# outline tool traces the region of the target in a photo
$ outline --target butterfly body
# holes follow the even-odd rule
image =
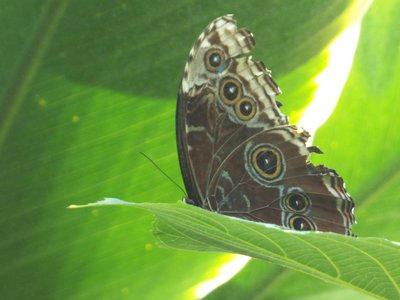
[[[354,204],[344,187],[342,180],[335,171],[322,166],[315,166],[308,162],[309,151],[318,152],[318,148],[304,146],[310,134],[289,124],[288,119],[279,109],[280,104],[275,98],[281,91],[262,62],[255,61],[246,56],[255,45],[255,41],[250,31],[246,29],[237,29],[236,22],[230,14],[216,19],[205,29],[191,49],[182,80],[177,103],[177,139],[180,162],[188,197],[187,202],[209,210],[254,221],[277,224],[298,230],[318,230],[349,234],[354,218],[352,212]]]

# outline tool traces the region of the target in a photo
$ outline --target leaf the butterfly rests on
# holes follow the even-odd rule
[[[301,131],[295,126],[289,124],[288,119],[279,109],[280,103],[274,99],[281,92],[263,63],[246,56],[255,45],[255,41],[251,32],[246,29],[238,29],[232,15],[226,15],[213,21],[201,34],[191,50],[184,72],[179,92],[177,107],[177,139],[180,164],[188,196],[187,202],[212,211],[249,220],[275,224],[298,230],[316,230],[333,232],[350,235],[352,225],[355,221],[353,213],[354,203],[345,189],[342,178],[334,170],[321,166],[315,166],[308,161],[310,152],[322,152],[316,147],[308,147],[305,144],[310,135],[305,131]]]

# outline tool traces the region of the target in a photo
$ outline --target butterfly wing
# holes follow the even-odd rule
[[[295,127],[288,124],[287,117],[281,113],[275,97],[281,92],[263,63],[255,61],[245,55],[256,45],[251,32],[246,29],[237,29],[236,21],[229,15],[215,20],[205,29],[191,49],[182,80],[178,98],[177,111],[177,138],[180,163],[188,196],[193,204],[210,210],[254,220],[288,226],[295,229],[315,229],[345,233],[354,221],[352,213],[353,202],[344,189],[341,178],[333,171],[323,167],[314,167],[307,162],[309,151],[305,145],[308,134],[304,132],[300,135]],[[279,170],[281,176],[273,179],[273,174]],[[334,211],[334,218],[328,211]]]
[[[250,220],[276,224],[299,230],[312,230],[329,231],[344,234],[350,234],[350,229],[355,220],[352,211],[354,205],[352,200],[344,188],[342,178],[333,170],[320,166],[316,167],[307,161],[310,152],[304,144],[308,137],[306,132],[299,133],[296,127],[288,125],[262,131],[241,142],[219,166],[211,180],[208,197],[213,211]]]
[[[252,134],[246,129],[246,122],[233,123],[225,109],[234,110],[232,106],[218,104],[217,98],[220,80],[228,70],[237,76],[254,77],[256,85],[252,93],[257,94],[264,100],[262,104],[266,103],[265,112],[259,114],[259,122],[271,127],[280,122],[287,123],[286,117],[281,114],[274,99],[274,95],[279,94],[280,90],[273,81],[263,65],[252,61],[246,58],[237,58],[247,53],[256,45],[251,33],[245,29],[237,30],[236,22],[230,14],[212,22],[202,33],[191,49],[182,80],[178,96],[176,121],[178,150],[182,172],[188,196],[196,205],[210,208],[206,200],[207,188],[213,169],[224,157],[232,146],[228,138],[234,133],[239,136]],[[225,86],[227,90],[235,88],[235,82],[226,81]],[[250,131],[259,131],[261,128],[254,128]],[[234,97],[234,92],[229,94],[230,98]],[[224,100],[230,101],[225,96]],[[219,155],[215,155],[218,150]]]

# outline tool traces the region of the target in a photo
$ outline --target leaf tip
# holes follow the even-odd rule
[[[79,205],[72,204],[66,207],[69,209],[79,208],[88,207],[98,206],[117,205],[133,205],[136,203],[128,202],[115,198],[104,198],[104,200],[101,200],[96,202]]]
[[[72,204],[68,206],[65,208],[70,209],[79,208],[83,206]]]

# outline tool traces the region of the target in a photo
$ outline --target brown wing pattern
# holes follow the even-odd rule
[[[354,204],[344,187],[343,181],[335,171],[322,166],[314,166],[308,162],[309,151],[314,150],[305,146],[309,133],[299,131],[295,126],[289,125],[287,117],[281,113],[275,96],[280,94],[280,89],[272,79],[271,75],[262,62],[255,61],[245,55],[256,45],[251,32],[246,29],[237,29],[236,22],[230,14],[214,20],[202,33],[190,52],[183,76],[178,98],[177,111],[177,139],[180,162],[186,188],[192,203],[206,209],[251,220],[276,224],[299,230],[318,230],[349,234],[354,218],[352,211]]]

